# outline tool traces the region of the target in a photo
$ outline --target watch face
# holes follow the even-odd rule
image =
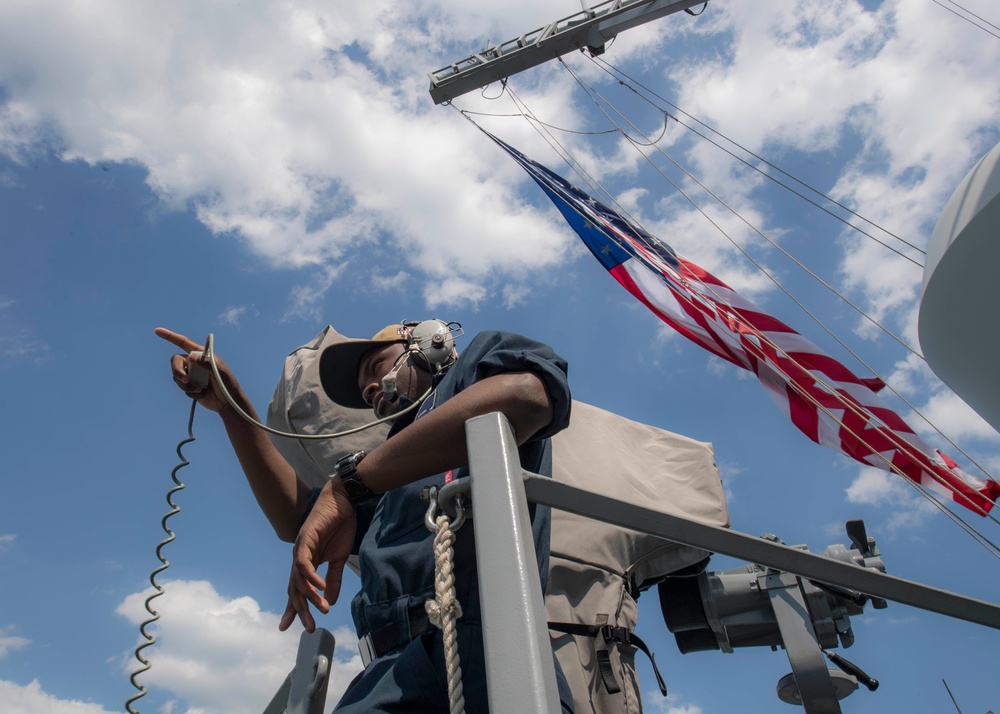
[[[341,458],[336,464],[335,469],[351,502],[356,504],[370,498],[375,495],[361,482],[356,470],[357,464],[365,455],[364,451],[359,451]]]
[[[355,472],[357,464],[366,454],[362,450],[342,457],[335,463],[335,470],[338,475],[344,476]]]

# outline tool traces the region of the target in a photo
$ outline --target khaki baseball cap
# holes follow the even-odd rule
[[[365,402],[358,386],[358,366],[362,356],[372,349],[389,344],[407,342],[406,327],[397,323],[385,327],[377,332],[371,339],[350,339],[328,346],[322,353],[320,363],[320,380],[325,393],[337,404],[351,408],[366,409],[370,406]]]

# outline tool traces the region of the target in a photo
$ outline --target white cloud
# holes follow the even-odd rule
[[[496,272],[522,275],[557,264],[572,243],[556,215],[529,209],[518,195],[524,174],[456,115],[429,102],[426,73],[492,41],[508,39],[577,9],[515,0],[500,13],[449,0],[405,4],[258,0],[248,5],[115,1],[67,9],[57,0],[15,0],[0,8],[0,80],[9,98],[0,108],[0,151],[14,158],[39,147],[58,146],[67,160],[138,162],[148,169],[148,183],[170,206],[191,206],[213,232],[238,236],[256,254],[275,266],[321,268],[319,283],[337,279],[345,260],[354,259],[375,277],[405,269],[425,273],[444,288],[424,290],[428,305],[477,303],[505,289]],[[613,57],[616,64],[632,59],[673,82],[681,106],[714,125],[730,127],[748,149],[778,155],[788,151],[833,152],[848,134],[864,130],[863,146],[833,192],[875,218],[922,242],[939,203],[987,138],[983,126],[996,127],[1000,94],[990,82],[1000,51],[959,21],[946,32],[926,33],[926,27],[952,21],[932,5],[888,1],[873,12],[858,2],[797,1],[713,6],[698,19],[677,15],[628,33]],[[750,295],[774,289],[703,218],[677,199],[667,199],[644,217],[648,228]],[[682,149],[682,160],[754,225],[779,238],[783,229],[754,199],[762,179],[671,123],[661,146]],[[861,292],[877,315],[907,310],[915,298],[912,268],[866,242],[850,244],[841,268],[846,286]],[[570,78],[553,63],[517,77],[518,94],[544,120],[571,128],[581,124],[589,111]],[[628,176],[643,162],[622,140],[605,156],[583,139],[569,138],[575,154],[595,176]],[[762,240],[732,215],[707,205],[706,210],[740,245],[759,246]],[[544,145],[524,121],[498,120],[507,139],[531,154]],[[324,290],[313,283],[292,296],[291,314],[315,315]],[[678,59],[663,52],[663,43],[685,37],[702,38],[704,47]],[[495,112],[497,107],[473,93],[462,104]],[[623,200],[631,208],[644,189],[625,187]],[[584,61],[580,72],[597,82],[602,73]],[[656,134],[661,120],[653,112],[643,128]]]
[[[14,543],[16,539],[16,534],[4,534],[0,536],[0,554],[4,553],[8,551],[12,548]]]
[[[282,322],[293,318],[321,320],[323,312],[323,299],[341,273],[345,265],[336,266],[328,265],[315,269],[306,283],[298,286],[292,290],[290,307],[282,317]]]
[[[30,338],[25,331],[0,335],[0,357],[12,360],[24,360],[38,364],[43,364],[52,358],[50,345],[46,341]]]
[[[19,305],[19,300],[0,295],[0,360],[8,359],[12,361],[29,362],[36,364],[42,364],[49,361],[52,357],[50,345],[46,341],[35,338],[36,326],[24,327],[18,310],[12,309]],[[2,541],[0,541],[0,551],[2,551]]]
[[[939,510],[936,506],[918,493],[902,476],[872,468],[864,468],[845,491],[848,503],[860,504],[891,508],[891,513],[886,524],[887,533],[895,533],[919,526]]]
[[[487,295],[487,287],[481,284],[455,276],[451,276],[438,282],[425,284],[424,289],[424,299],[428,307],[432,309],[440,307],[461,307],[465,309],[474,309]]]
[[[872,469],[864,469],[846,490],[849,502],[862,504],[877,505],[889,500],[901,498],[908,491],[898,477],[883,471]]]
[[[147,697],[154,701],[156,690],[169,692],[171,696],[186,703],[186,712],[200,714],[258,712],[267,704],[295,663],[299,632],[278,632],[279,614],[262,611],[256,601],[248,597],[229,598],[219,594],[208,581],[172,581],[165,585],[166,594],[153,601],[153,606],[161,615],[157,643],[142,652],[152,663],[151,669],[139,676],[139,681],[148,687],[155,687]],[[351,679],[361,670],[356,638],[346,627],[335,631],[337,646],[331,667],[329,701],[335,702]],[[118,607],[118,613],[137,625],[147,617],[143,603],[152,591],[130,594]],[[139,664],[130,654],[123,664],[124,671],[134,671]]]
[[[989,440],[996,446],[1000,443],[1000,438],[995,429],[961,399],[948,389],[943,388],[939,391],[932,394],[926,403],[921,407],[921,411],[930,423],[935,425],[944,433],[956,440],[976,439]],[[926,433],[934,433],[929,428]],[[914,422],[915,428],[920,425]],[[948,450],[943,445],[942,450]]]
[[[553,266],[580,251],[554,210],[528,206],[539,197],[520,169],[452,111],[430,105],[425,74],[486,44],[511,38],[577,8],[514,0],[500,12],[451,0],[403,4],[254,0],[251,5],[109,1],[97,6],[72,6],[53,0],[15,0],[0,5],[0,81],[7,99],[0,107],[0,152],[15,159],[53,147],[66,159],[137,162],[148,170],[148,183],[167,205],[192,208],[211,230],[235,237],[270,265],[303,269],[302,284],[291,293],[285,317],[332,318],[322,301],[333,283],[348,277],[377,292],[420,284],[426,308],[475,307],[496,297],[510,307],[534,298],[538,274],[551,280]],[[940,206],[971,162],[1000,132],[1000,91],[994,79],[1000,45],[934,5],[887,0],[873,10],[861,2],[764,1],[712,5],[698,19],[677,15],[629,32],[606,57],[619,66],[631,59],[687,111],[730,134],[748,149],[775,158],[802,151],[810,158],[848,163],[827,191],[914,243],[925,243]],[[623,138],[601,149],[590,137],[562,136],[596,179],[615,178],[622,203],[654,233],[752,299],[766,298],[775,288],[719,231],[750,251],[781,281],[792,271],[744,221],[714,204],[689,178],[678,180],[719,226],[719,230],[664,184],[636,185],[643,160]],[[877,319],[902,327],[911,344],[920,269],[866,239],[843,235],[840,258],[812,268],[854,295]],[[801,234],[763,201],[764,178],[671,122],[658,145],[777,242]],[[517,94],[545,121],[572,129],[600,119],[556,62],[517,76]],[[983,436],[983,424],[960,413],[954,401],[914,376],[911,385],[932,413],[956,425],[955,436]],[[481,119],[511,143],[547,163],[548,148],[523,119]],[[48,345],[10,330],[0,343],[0,356],[49,359]],[[511,108],[471,93],[461,106],[495,112]],[[635,122],[652,135],[661,130],[662,117],[654,110]],[[572,62],[591,81],[614,85],[588,61]],[[691,39],[682,55],[664,51],[665,45]],[[859,318],[857,332],[871,338],[872,327]],[[246,316],[236,307],[223,321]]]
[[[724,489],[726,503],[731,506],[738,501],[734,489],[737,479],[746,472],[746,468],[735,462],[721,461],[717,461],[717,466]]]
[[[975,472],[961,463],[962,457],[948,441],[961,444],[974,441],[978,451],[985,449],[995,449],[1000,443],[1000,436],[992,427],[936,377],[922,358],[911,354],[898,362],[885,380],[923,416],[914,414],[906,420],[913,429],[935,447],[955,458],[970,474]],[[991,471],[981,457],[976,457],[983,467]],[[884,395],[888,401],[892,399],[887,391]],[[900,413],[906,415],[905,411],[900,407]]]
[[[664,698],[658,690],[651,690],[644,696],[644,710],[652,713],[650,714],[702,714],[702,708],[696,704],[688,703],[683,703],[683,698],[673,693]]]
[[[0,700],[5,714],[110,714],[109,711],[98,705],[77,700],[62,700],[44,692],[38,680],[34,680],[26,685],[22,686],[10,681],[0,680]]]
[[[64,158],[91,162],[134,161],[148,168],[148,183],[166,204],[194,207],[200,220],[214,232],[239,236],[253,252],[277,267],[336,266],[358,251],[366,258],[375,242],[394,243],[410,265],[439,278],[481,279],[493,270],[540,269],[557,261],[568,240],[552,220],[542,220],[511,192],[513,172],[494,172],[506,159],[452,112],[432,106],[426,94],[426,70],[451,59],[450,42],[466,45],[475,28],[497,28],[497,24],[457,3],[393,5],[385,2],[328,4],[317,0],[205,6],[195,2],[138,4],[118,0],[85,9],[44,0],[6,3],[0,11],[0,82],[9,94],[0,123],[0,150],[13,157],[39,142],[41,134],[58,137]],[[512,3],[495,19],[511,25],[538,13],[529,3]]]
[[[229,306],[221,313],[218,319],[221,324],[234,326],[239,324],[241,317],[246,314],[248,308],[244,306]]]
[[[12,634],[13,628],[6,628],[0,627],[0,659],[2,659],[12,652],[26,648],[32,642],[29,639]]]
[[[521,284],[508,284],[503,287],[502,293],[504,306],[509,309],[527,304],[531,294],[531,287]]]

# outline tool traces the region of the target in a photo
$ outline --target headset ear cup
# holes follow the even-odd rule
[[[410,330],[410,346],[417,348],[422,358],[417,360],[418,364],[422,362],[424,367],[428,369],[433,373],[437,373],[451,365],[457,357],[451,328],[449,324],[437,319],[421,321]]]

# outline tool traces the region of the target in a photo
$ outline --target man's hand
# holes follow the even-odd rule
[[[309,516],[299,531],[293,550],[293,560],[288,587],[288,604],[279,624],[279,630],[287,630],[298,616],[307,632],[315,631],[315,622],[309,607],[310,602],[322,613],[326,614],[339,597],[344,567],[355,541],[356,519],[353,508],[339,479],[331,479],[323,488]],[[329,563],[326,580],[318,574],[317,568],[323,563]]]
[[[194,352],[203,353],[205,347],[185,336],[163,328],[156,328],[155,334],[188,354],[174,354],[171,359],[171,368],[173,379],[180,389],[211,411],[220,412],[229,406],[218,387],[214,375],[210,375],[210,385],[200,386],[190,379],[188,372],[188,364],[194,362],[211,373],[211,366],[202,354],[196,357],[190,354]],[[222,360],[216,357],[215,361],[230,393],[238,390],[238,385],[234,376]]]

